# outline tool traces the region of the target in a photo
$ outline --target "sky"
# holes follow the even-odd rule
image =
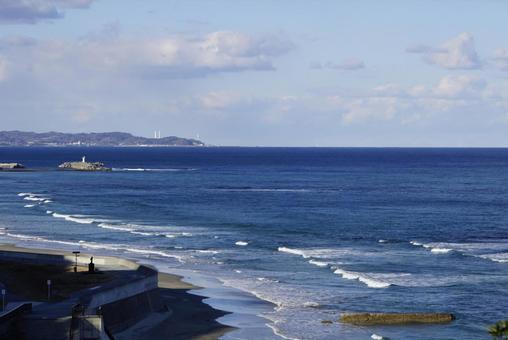
[[[393,146],[508,147],[508,1],[500,0],[353,0],[0,0],[0,130],[83,132],[123,131],[150,138],[159,129],[162,136],[198,137],[210,145],[265,146]]]

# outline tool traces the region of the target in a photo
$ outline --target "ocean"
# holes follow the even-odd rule
[[[0,172],[0,242],[36,247],[45,247],[124,256],[154,265],[161,270],[183,275],[189,280],[206,287],[196,293],[207,296],[209,305],[234,312],[219,321],[240,327],[224,339],[369,339],[373,333],[394,339],[488,339],[487,326],[507,317],[508,303],[508,149],[342,148],[71,148],[0,148],[0,161],[21,162],[34,172]],[[452,312],[457,318],[451,324],[426,326],[355,327],[337,322],[341,312]],[[59,171],[55,168],[64,161],[80,160],[83,155],[90,161],[100,161],[113,168],[111,172],[83,172]],[[333,325],[323,324],[321,320],[333,320]]]

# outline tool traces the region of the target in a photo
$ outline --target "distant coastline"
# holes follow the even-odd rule
[[[135,136],[129,133],[119,132],[91,133],[69,133],[51,132],[41,133],[18,131],[0,131],[0,147],[11,147],[15,146],[20,147],[154,147],[185,146],[190,147],[205,146],[205,143],[199,140],[173,136],[150,138]]]

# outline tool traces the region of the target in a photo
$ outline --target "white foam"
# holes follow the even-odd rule
[[[450,252],[454,249],[442,247],[437,243],[433,243],[425,244],[415,241],[410,241],[411,244],[415,246],[419,246],[424,248],[426,249],[430,249],[431,252],[437,254],[445,254]]]
[[[310,301],[311,302],[306,302],[302,305],[305,307],[310,308],[317,308],[321,306],[319,303]]]
[[[265,325],[271,329],[272,329],[273,333],[277,336],[287,340],[301,340],[300,338],[290,337],[287,336],[281,333],[281,331],[274,325],[268,323]]]
[[[357,280],[367,285],[368,287],[373,288],[386,288],[392,285],[390,284],[392,283],[385,282],[371,277],[367,274],[360,273],[348,271],[338,268],[333,272],[336,274],[341,275],[344,279],[353,280]]]
[[[71,215],[61,214],[57,213],[53,213],[52,216],[56,218],[61,218],[66,220],[69,221],[82,224],[91,224],[95,222],[93,219],[87,218],[76,217]]]
[[[236,244],[234,245],[241,246],[247,246],[249,243],[245,241],[238,241],[234,243]]]
[[[319,267],[326,267],[330,264],[329,263],[320,261],[313,260],[309,260],[309,263],[315,265]]]
[[[137,231],[133,230],[135,231],[130,231],[131,234],[135,234],[145,236],[158,236],[162,235],[161,233],[149,232]]]
[[[45,201],[46,199],[47,198],[43,198],[32,196],[26,196],[22,199],[30,201]]]
[[[131,248],[124,248],[125,251],[139,254],[148,255],[156,255],[164,257],[173,258],[177,259],[178,261],[183,262],[183,261],[182,257],[177,255],[171,254],[161,251],[145,249]]]
[[[506,253],[508,250],[508,242],[472,242],[468,243],[440,242],[430,242],[432,243],[420,244],[424,248],[429,250],[435,254],[445,254],[454,251],[466,256],[471,256],[479,258],[487,259],[498,262],[504,262],[505,259],[490,255]]]
[[[453,250],[449,248],[441,248],[435,247],[437,248],[432,248],[431,251],[432,253],[436,253],[441,254],[448,253]]]
[[[190,168],[113,168],[112,171],[129,172],[169,172],[188,171],[194,171],[198,169]]]
[[[133,230],[132,229],[127,227],[124,227],[107,223],[101,223],[97,225],[100,226],[98,227],[105,229],[115,230],[120,231],[125,231],[129,232]]]
[[[279,252],[283,252],[295,255],[297,255],[301,256],[305,258],[309,258],[309,256],[305,254],[305,253],[303,250],[295,249],[284,247],[279,247],[278,250]]]
[[[50,203],[54,202],[48,199],[47,199],[43,201],[43,203],[47,204]]]
[[[371,337],[371,339],[378,340],[383,340],[386,339],[382,336],[376,334],[372,334]]]
[[[28,204],[23,206],[26,208],[31,208],[36,206],[33,204]]]
[[[47,209],[46,214],[53,214],[53,211],[49,210],[48,211]]]
[[[195,251],[199,253],[210,254],[218,254],[219,252],[220,251],[212,250],[197,250]]]
[[[33,196],[36,194],[30,193],[19,193],[18,196],[22,197],[29,196]]]
[[[388,240],[381,239],[377,241],[379,242],[377,243],[386,243],[387,241]]]
[[[491,254],[487,254],[479,255],[476,257],[478,257],[500,263],[508,263],[508,253],[495,253]]]
[[[217,190],[221,191],[240,192],[278,192],[297,193],[302,193],[311,192],[311,190],[307,189],[301,189],[279,188],[217,188],[219,189],[214,189]]]
[[[279,280],[266,278],[267,277],[258,277],[255,279],[262,282],[279,283]]]
[[[278,251],[300,256],[306,259],[336,259],[340,258],[344,256],[359,255],[363,255],[366,253],[356,250],[349,249],[343,248],[308,248],[302,249],[283,247],[279,247]]]
[[[172,254],[162,251],[149,249],[135,248],[130,247],[125,245],[115,244],[104,244],[100,243],[88,242],[81,240],[77,242],[68,241],[52,240],[37,236],[33,236],[20,234],[6,233],[6,235],[15,238],[27,241],[32,241],[44,243],[53,243],[60,244],[68,246],[77,247],[75,246],[82,247],[92,249],[100,249],[116,251],[122,251],[144,255],[156,255],[158,256],[177,259],[179,262],[183,262],[183,257],[178,255]]]

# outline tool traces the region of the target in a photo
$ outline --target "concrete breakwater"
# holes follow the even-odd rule
[[[105,167],[104,163],[98,162],[66,162],[60,165],[59,164],[59,168],[65,170],[87,171],[111,171],[111,169],[106,167]]]
[[[450,313],[346,313],[341,315],[340,320],[341,322],[359,325],[390,325],[413,324],[422,324],[445,323],[451,322],[455,319],[454,315]]]

